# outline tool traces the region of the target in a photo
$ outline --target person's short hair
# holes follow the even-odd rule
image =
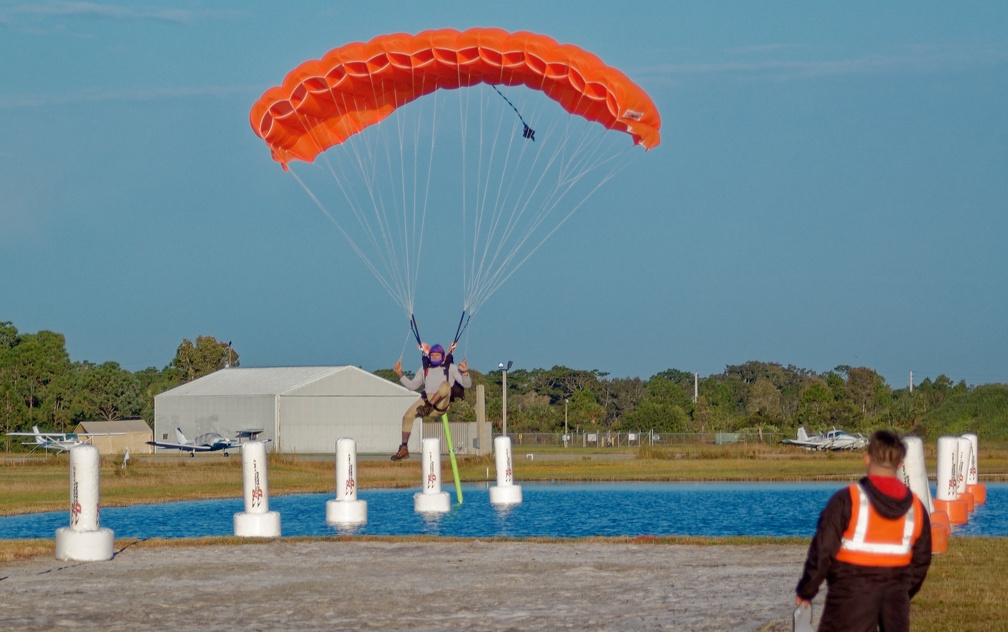
[[[868,445],[868,453],[874,463],[881,466],[895,468],[902,462],[906,454],[906,446],[895,432],[887,430],[879,430],[871,435]]]

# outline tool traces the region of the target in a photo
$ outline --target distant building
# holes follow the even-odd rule
[[[153,431],[144,419],[129,419],[113,421],[88,421],[80,422],[74,429],[73,433],[115,433],[108,436],[96,436],[88,437],[88,442],[97,447],[101,455],[120,455],[125,453],[127,449],[133,454],[149,454],[153,452],[153,447],[146,444],[153,439]]]
[[[154,435],[158,441],[175,442],[177,426],[189,440],[208,432],[215,432],[225,437],[234,437],[242,430],[262,430],[259,439],[270,441],[269,450],[287,453],[334,453],[336,440],[342,437],[354,438],[359,453],[393,453],[401,440],[401,418],[408,406],[417,400],[418,394],[392,382],[353,366],[325,366],[315,367],[226,368],[155,396]],[[411,440],[419,453],[418,432]],[[172,452],[158,447],[157,452]]]

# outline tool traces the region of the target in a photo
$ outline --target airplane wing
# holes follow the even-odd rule
[[[182,450],[193,452],[200,451],[209,451],[211,450],[210,446],[202,445],[183,444],[162,442],[148,441],[147,444],[157,447]]]

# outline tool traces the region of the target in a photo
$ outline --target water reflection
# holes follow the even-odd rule
[[[419,514],[414,511],[413,496],[416,490],[360,490],[357,497],[368,502],[368,521],[365,525],[332,527],[325,522],[326,504],[333,494],[307,494],[272,497],[269,509],[280,512],[283,536],[358,535],[431,535],[465,537],[568,537],[607,536],[787,536],[812,537],[820,510],[842,483],[522,483],[523,503],[501,507],[490,504],[486,485],[464,485],[464,504],[454,504],[447,514]],[[242,499],[191,501],[101,509],[100,525],[112,529],[117,537],[166,538],[233,535],[233,515],[244,509]],[[954,534],[1008,536],[1008,483],[988,483],[988,501],[973,513],[968,524],[954,527]],[[68,526],[68,511],[0,518],[0,539],[53,538],[56,528]]]

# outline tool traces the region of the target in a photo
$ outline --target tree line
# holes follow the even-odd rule
[[[185,338],[180,344],[172,361],[162,369],[151,367],[135,372],[126,371],[116,362],[95,363],[71,360],[67,351],[65,337],[55,332],[22,333],[10,322],[0,322],[0,432],[28,431],[35,424],[46,431],[69,432],[80,421],[142,418],[151,424],[153,420],[155,395],[229,365],[238,366],[239,358],[230,345],[208,336],[197,337],[195,343]]]
[[[550,369],[512,370],[507,374],[507,415],[509,432],[557,432],[570,431],[697,433],[745,432],[793,436],[801,425],[811,433],[837,428],[866,433],[882,427],[929,438],[972,431],[988,439],[1008,439],[1008,384],[971,385],[940,375],[912,387],[893,389],[878,372],[866,367],[838,366],[826,373],[768,362],[752,361],[726,367],[722,373],[702,376],[676,369],[665,370],[645,380],[637,377],[615,379],[600,371],[584,371],[556,365]],[[501,418],[502,374],[498,372],[483,374],[470,370],[475,382],[486,385],[488,419]],[[474,400],[467,394],[466,402],[456,406],[454,416],[475,419]]]
[[[509,432],[646,432],[651,430],[667,433],[761,432],[792,436],[800,425],[813,433],[836,427],[864,433],[882,427],[929,437],[973,431],[988,439],[1008,438],[1008,384],[970,386],[941,375],[909,388],[894,389],[875,371],[866,367],[839,366],[825,373],[770,362],[753,361],[727,366],[723,372],[702,377],[677,369],[668,369],[646,379],[610,377],[606,372],[555,366],[549,369],[516,369],[508,372],[507,418]],[[115,362],[96,363],[70,360],[64,335],[50,331],[23,334],[10,322],[0,322],[0,432],[28,431],[33,424],[50,431],[68,432],[80,421],[142,418],[152,424],[155,395],[228,366],[240,366],[239,356],[231,345],[208,335],[182,341],[168,366],[129,372]],[[487,417],[499,428],[502,416],[502,373],[470,371],[475,383],[485,386]],[[453,417],[462,420],[476,420],[475,388],[469,388],[464,399],[453,404]],[[391,368],[374,371],[376,375],[397,382]]]

